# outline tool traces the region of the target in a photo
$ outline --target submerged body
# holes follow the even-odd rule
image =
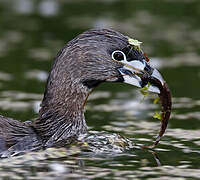
[[[96,86],[102,82],[125,82],[139,87],[143,86],[143,79],[137,75],[147,73],[150,77],[153,76],[160,81],[160,75],[152,68],[149,65],[146,61],[146,57],[138,45],[130,44],[128,37],[121,34],[122,33],[107,29],[98,29],[84,32],[68,43],[65,46],[58,54],[55,59],[48,78],[44,95],[38,117],[34,122],[22,122],[1,116],[0,117],[0,156],[5,157],[25,152],[37,150],[54,146],[63,146],[71,143],[87,132],[87,127],[84,116],[84,106],[90,93]],[[160,93],[159,88],[155,86],[150,87],[150,91]]]

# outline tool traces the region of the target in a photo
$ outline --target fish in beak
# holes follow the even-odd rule
[[[163,79],[161,75],[158,70],[150,66],[150,65],[147,58],[145,52],[144,54],[140,48],[141,41],[140,43],[138,40],[130,39],[129,38],[129,43],[134,49],[135,56],[132,56],[135,58],[127,58],[127,57],[123,51],[117,51],[113,52],[112,57],[113,60],[119,60],[122,65],[118,70],[122,76],[123,78],[123,82],[129,84],[133,85],[137,87],[142,88],[146,86],[148,91],[158,94],[159,98],[160,96],[161,107],[162,105],[161,124],[160,131],[153,145],[149,146],[145,146],[143,147],[152,148],[156,146],[159,142],[161,138],[164,134],[167,127],[168,121],[170,118],[172,102],[171,101],[171,94],[167,84]]]

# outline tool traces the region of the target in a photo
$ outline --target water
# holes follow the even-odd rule
[[[5,179],[113,179],[119,180],[130,179],[198,179],[200,175],[200,147],[200,113],[199,109],[200,103],[199,89],[200,73],[200,27],[199,23],[200,15],[200,2],[196,0],[165,0],[161,1],[145,0],[138,1],[126,0],[83,1],[23,0],[0,0],[0,7],[0,114],[24,121],[36,118],[45,83],[52,60],[57,52],[64,44],[83,31],[95,27],[107,27],[112,28],[144,42],[143,48],[150,57],[151,64],[159,69],[170,87],[173,97],[173,113],[166,134],[153,152],[140,149],[141,145],[152,144],[159,130],[160,122],[151,117],[155,110],[159,110],[159,106],[153,105],[151,97],[143,99],[137,89],[131,86],[123,84],[103,84],[94,91],[87,104],[86,118],[90,131],[104,131],[110,134],[116,133],[129,139],[133,143],[134,148],[123,152],[107,153],[99,153],[95,154],[88,151],[81,146],[68,147],[68,151],[61,149],[50,149],[44,152],[29,154],[0,161],[0,178]]]

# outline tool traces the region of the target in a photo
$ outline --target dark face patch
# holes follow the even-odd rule
[[[83,85],[89,88],[89,89],[94,88],[100,84],[101,83],[105,81],[99,80],[85,80],[84,82],[83,80]]]

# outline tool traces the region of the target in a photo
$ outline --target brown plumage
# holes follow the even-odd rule
[[[64,47],[58,54],[55,59],[48,78],[44,95],[38,117],[33,123],[29,122],[22,122],[1,116],[0,117],[0,153],[4,157],[17,154],[24,152],[31,151],[53,146],[68,144],[76,140],[79,135],[87,132],[87,127],[84,116],[84,105],[90,92],[101,82],[121,82],[125,81],[119,69],[123,68],[123,64],[112,60],[111,56],[114,50],[120,50],[127,54],[128,59],[143,61],[145,58],[142,51],[138,51],[129,47],[128,38],[120,33],[112,30],[104,29],[97,29],[84,32],[68,43]],[[128,75],[128,70],[122,72]]]

